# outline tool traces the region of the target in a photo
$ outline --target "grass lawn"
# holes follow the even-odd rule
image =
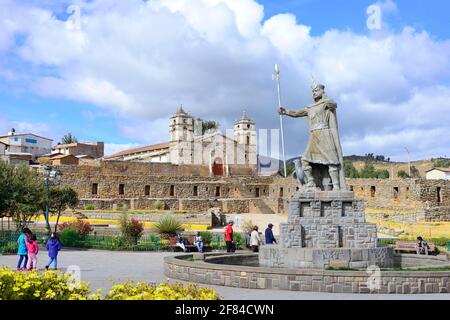
[[[395,229],[401,229],[405,231],[403,235],[409,238],[414,239],[418,236],[422,236],[424,238],[450,238],[450,222],[419,222],[415,224],[404,224],[396,222],[392,222],[374,219],[369,218],[368,216],[367,221],[384,227]]]

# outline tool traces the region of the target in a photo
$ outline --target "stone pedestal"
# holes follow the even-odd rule
[[[291,199],[289,203],[288,222],[280,225],[279,246],[262,246],[259,255],[260,265],[270,267],[309,268],[366,268],[370,265],[376,265],[380,267],[393,267],[393,253],[391,248],[377,248],[376,225],[365,221],[364,205],[363,201],[355,199],[352,191],[325,191],[303,192],[299,191]]]

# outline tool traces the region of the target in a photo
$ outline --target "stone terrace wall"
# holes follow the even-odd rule
[[[422,208],[423,205],[420,199],[420,180],[411,180],[367,179],[346,179],[348,188],[354,191],[356,198],[364,199],[365,201],[366,207],[388,209],[415,209]]]
[[[297,190],[295,180],[291,177],[259,177],[250,173],[252,168],[244,166],[231,167],[231,177],[210,177],[208,166],[177,165],[161,163],[148,163],[113,161],[96,161],[95,165],[61,166],[59,168],[63,174],[62,184],[70,186],[76,190],[82,200],[80,207],[92,202],[99,209],[108,209],[125,204],[134,209],[151,209],[158,200],[165,209],[180,210],[204,211],[214,206],[220,207],[224,212],[263,213],[287,213],[288,201]],[[417,217],[424,217],[424,209],[450,207],[450,181],[411,180],[347,179],[347,184],[355,193],[355,197],[364,200],[366,208],[397,210],[411,210],[419,212]],[[428,218],[432,221],[448,221],[450,213],[443,208],[436,211],[429,211]],[[97,194],[93,194],[93,184],[97,184]],[[441,188],[439,200],[437,196],[437,188]],[[121,183],[123,187],[123,194],[119,193]]]

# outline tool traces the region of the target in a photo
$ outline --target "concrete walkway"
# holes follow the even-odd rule
[[[166,252],[118,252],[94,250],[85,251],[63,250],[58,258],[60,270],[65,271],[69,265],[77,265],[81,270],[81,279],[90,282],[92,289],[102,288],[104,293],[110,289],[112,285],[128,281],[164,282],[168,280],[163,273],[163,258],[175,254]],[[218,286],[209,286],[216,290],[224,299],[237,300],[294,300],[298,299],[355,300],[395,300],[402,299],[423,300],[450,300],[450,294],[403,295],[366,295],[299,292],[271,290],[242,289]],[[15,268],[17,263],[17,255],[0,255],[0,266],[6,265],[11,268]],[[40,252],[38,266],[41,270],[47,262],[46,252]],[[178,280],[169,279],[170,283]]]

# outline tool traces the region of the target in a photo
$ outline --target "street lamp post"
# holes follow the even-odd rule
[[[46,199],[45,218],[47,231],[50,235],[51,231],[49,220],[49,187],[52,185],[59,185],[61,177],[61,174],[59,170],[53,170],[51,166],[47,166],[44,168],[45,180],[44,178],[46,190]]]

